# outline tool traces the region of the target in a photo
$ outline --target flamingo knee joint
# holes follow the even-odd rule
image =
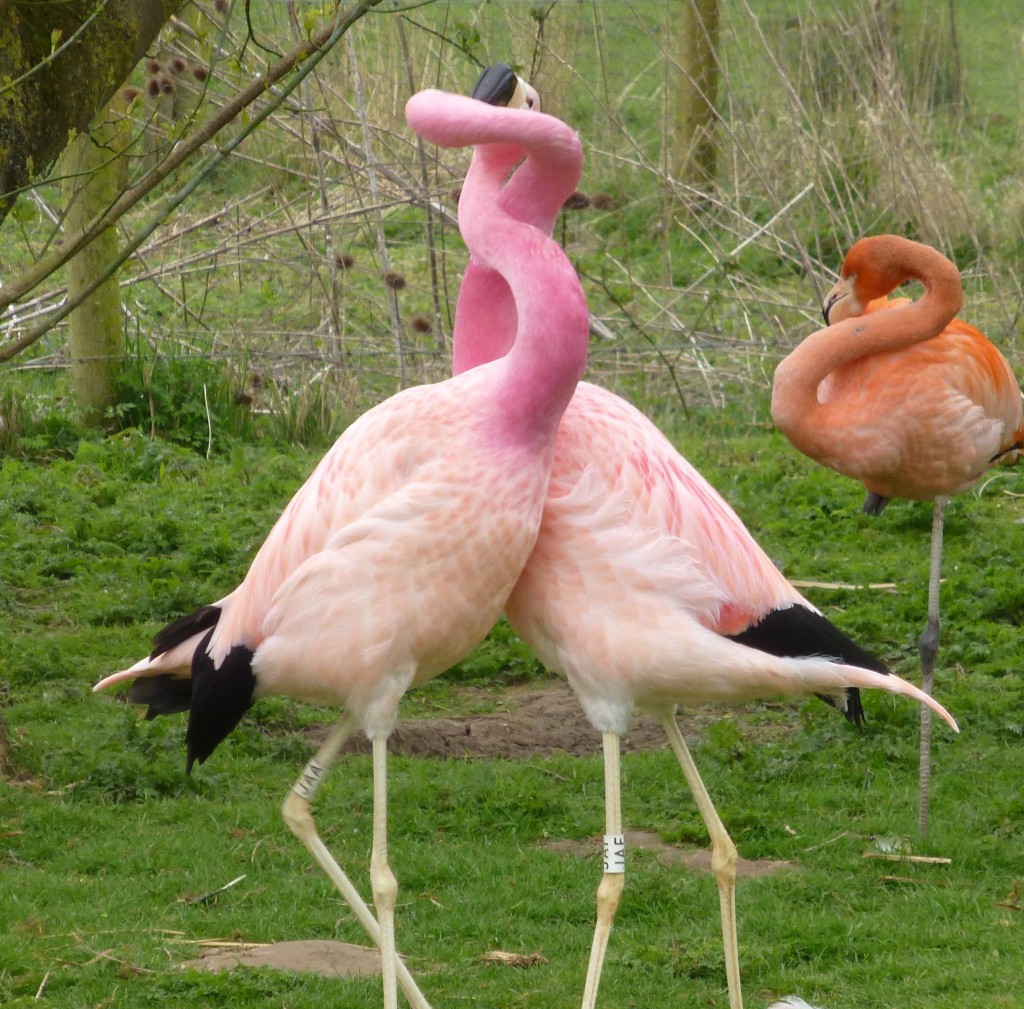
[[[289,791],[282,805],[282,814],[286,823],[295,836],[300,838],[309,836],[316,831],[309,802],[294,791]]]

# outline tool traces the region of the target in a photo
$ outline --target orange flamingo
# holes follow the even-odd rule
[[[1018,461],[1024,440],[1020,389],[1008,362],[978,330],[955,317],[962,306],[961,280],[956,266],[933,248],[898,236],[884,235],[862,238],[847,252],[839,280],[824,300],[825,328],[809,336],[776,368],[771,413],[778,428],[800,451],[824,465],[862,482],[868,492],[863,511],[879,515],[892,497],[934,502],[927,621],[919,646],[924,691],[931,695],[939,640],[939,598],[944,511],[950,496],[975,484],[991,466]],[[927,831],[930,775],[930,711],[922,706],[919,796],[919,831]],[[883,299],[899,285],[913,278],[926,289],[918,301]]]
[[[478,644],[497,619],[536,541],[549,479],[558,423],[585,365],[589,329],[586,303],[575,272],[560,247],[538,228],[494,211],[494,194],[485,188],[465,193],[460,203],[461,229],[483,262],[506,278],[518,319],[515,348],[503,359],[437,384],[406,389],[363,415],[345,431],[283,511],[238,589],[161,630],[148,657],[97,684],[97,690],[132,679],[129,700],[149,705],[149,716],[189,710],[187,767],[206,760],[258,696],[282,694],[345,707],[345,714],[293,787],[284,804],[284,819],[327,873],[381,949],[385,1009],[396,1009],[399,981],[417,1009],[427,1004],[395,953],[394,918],[397,883],[388,865],[386,841],[386,745],[402,694],[452,665]],[[580,141],[570,128],[555,118],[490,107],[465,97],[426,90],[408,100],[408,124],[433,142],[451,147],[475,146],[474,160],[500,181],[521,157],[521,143],[540,138],[581,160]],[[370,876],[379,924],[317,835],[309,804],[344,741],[357,725],[370,737],[373,756],[373,835]]]
[[[924,700],[955,727],[947,712],[916,688],[898,678],[836,628],[786,581],[729,506],[641,412],[607,390],[581,381],[560,423],[548,497],[536,546],[505,608],[509,623],[549,669],[567,677],[592,725],[601,732],[605,763],[605,870],[597,891],[597,916],[582,1001],[583,1009],[594,1009],[617,905],[624,888],[625,857],[620,796],[619,738],[637,707],[659,718],[711,838],[731,1009],[742,1009],[735,903],[736,849],[719,817],[675,720],[676,703],[743,700],[779,694],[822,694],[856,723],[863,717],[858,688],[872,687]],[[475,158],[463,185],[463,194],[491,193],[498,216],[510,215],[550,232],[560,207],[579,181],[580,160],[539,133],[524,148],[525,159],[504,186],[489,166]],[[461,374],[507,354],[516,342],[516,303],[505,279],[479,258],[471,235],[465,236],[471,256],[458,298],[453,346],[453,371]],[[536,109],[537,93],[503,64],[481,74],[473,96],[498,104],[519,102]]]

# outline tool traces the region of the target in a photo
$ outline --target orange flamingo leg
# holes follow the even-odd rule
[[[341,748],[356,726],[356,720],[350,713],[346,713],[306,767],[284,802],[283,815],[288,826],[310,852],[344,898],[374,943],[382,947],[382,932],[377,920],[349,879],[319,837],[311,812],[311,803],[323,780]],[[391,959],[400,985],[413,1009],[431,1009],[429,1004],[401,959],[392,954]],[[394,946],[392,929],[392,951]]]
[[[582,1004],[583,1009],[594,1009],[604,960],[617,907],[624,888],[625,865],[621,815],[620,737],[617,733],[605,731],[603,735],[606,825],[605,832],[604,873],[597,891],[597,915]]]
[[[923,692],[931,697],[934,685],[934,671],[940,636],[940,588],[944,519],[944,511],[949,498],[941,497],[934,501],[928,595],[928,614],[926,626],[919,643]],[[931,730],[931,710],[922,704],[920,718],[919,798],[918,830],[921,836],[927,834],[929,819],[929,799],[931,772],[930,748]]]
[[[680,731],[673,712],[662,718],[662,725],[707,828],[712,842],[712,869],[718,887],[725,962],[730,1004],[730,1009],[742,1009],[743,1004],[740,980],[735,901],[737,850],[717,813]]]

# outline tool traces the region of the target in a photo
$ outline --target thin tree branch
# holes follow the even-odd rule
[[[54,315],[19,338],[0,348],[0,363],[7,361],[34,343],[118,269],[177,207],[282,103],[354,23],[382,0],[358,0],[346,10],[339,12],[334,22],[319,29],[261,76],[197,128],[151,173],[137,185],[126,190],[118,200],[76,234],[68,235],[60,248],[45,256],[19,277],[0,288],[0,313],[25,296],[103,231],[115,223],[200,148],[234,120],[243,111],[298,66],[297,74],[242,130],[209,158],[186,186],[166,198],[152,218],[84,292],[73,301],[69,301]]]

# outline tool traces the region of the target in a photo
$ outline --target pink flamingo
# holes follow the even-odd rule
[[[891,497],[933,501],[933,510],[927,622],[919,645],[923,690],[931,695],[939,640],[939,601],[944,511],[950,496],[975,484],[993,465],[1018,461],[1024,441],[1020,391],[1009,363],[978,330],[955,317],[962,306],[962,285],[957,267],[933,248],[898,236],[880,235],[861,239],[847,252],[839,280],[824,301],[825,328],[809,336],[777,367],[771,410],[776,425],[800,451],[822,464],[861,481],[868,492],[863,511],[879,515]],[[919,784],[919,831],[927,831],[930,772],[930,711],[922,707]],[[926,291],[918,301],[885,299],[888,294],[909,278],[921,281]]]
[[[340,437],[282,513],[237,590],[159,631],[150,656],[97,684],[96,690],[134,679],[128,699],[149,705],[149,717],[188,709],[187,765],[205,761],[257,697],[280,693],[346,708],[334,731],[305,769],[284,802],[284,819],[328,874],[381,949],[385,1009],[396,1009],[398,977],[416,1006],[427,1005],[395,954],[394,913],[397,885],[386,858],[386,745],[402,694],[451,666],[480,642],[498,617],[536,539],[549,477],[557,424],[586,362],[588,310],[574,271],[562,251],[544,232],[494,211],[498,183],[469,190],[460,203],[462,229],[479,258],[507,282],[517,311],[516,346],[505,359],[437,384],[407,389],[363,415]],[[371,883],[380,927],[317,835],[309,804],[344,741],[359,726],[372,741],[374,787]],[[561,123],[430,90],[409,99],[408,123],[430,141],[452,147],[478,145],[473,159],[485,177],[500,179],[521,158],[520,136],[556,133],[566,158],[582,158],[576,134]]]
[[[709,797],[675,720],[676,703],[737,702],[774,694],[823,694],[857,723],[863,718],[857,687],[873,687],[909,696],[932,706],[956,729],[953,720],[938,704],[895,675],[841,633],[784,579],[732,510],[645,416],[619,397],[582,381],[560,423],[548,498],[536,546],[505,607],[509,622],[549,669],[567,677],[592,724],[603,733],[606,810],[605,870],[597,892],[597,917],[583,1000],[584,1009],[593,1009],[614,915],[624,884],[624,849],[620,803],[619,741],[635,708],[646,709],[660,720],[710,834],[720,908],[731,1009],[742,1009],[735,913],[736,850]],[[456,373],[483,365],[515,349],[517,308],[505,280],[480,257],[469,236],[470,259],[457,305],[453,354]],[[580,164],[540,135],[493,205],[499,220],[511,215],[550,232],[560,205],[578,183]],[[512,71],[505,66],[485,72],[473,93],[481,99],[499,103],[516,99]],[[496,190],[495,166],[474,159],[462,194]]]

